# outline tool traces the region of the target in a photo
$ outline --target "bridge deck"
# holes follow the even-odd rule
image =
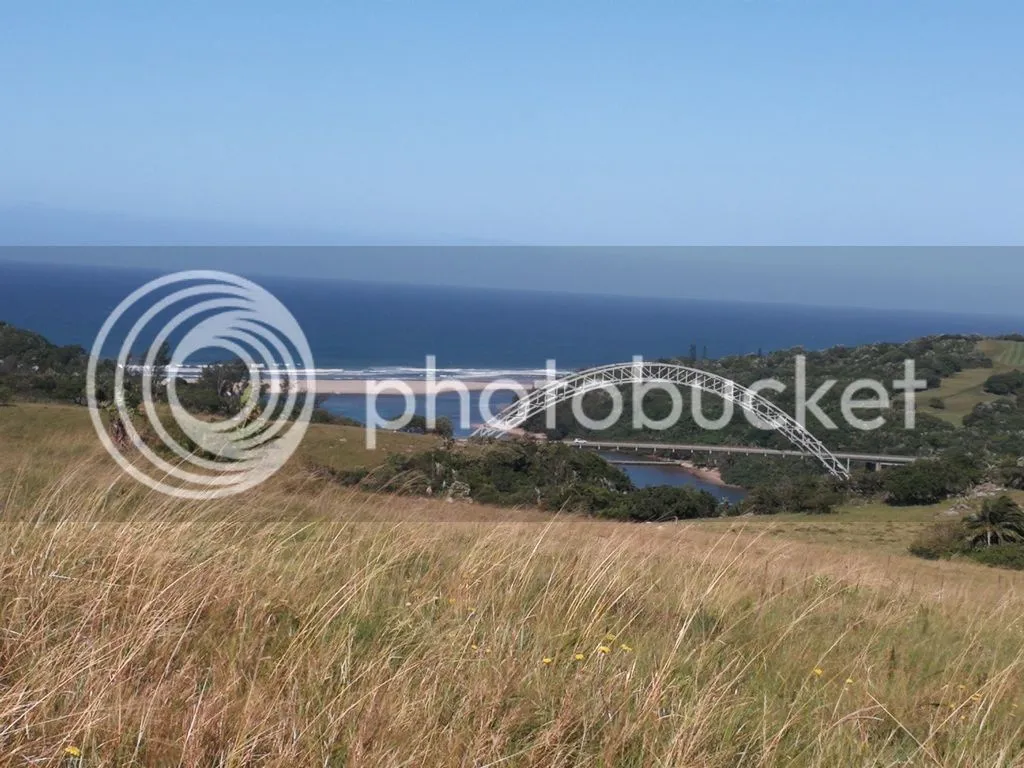
[[[765,448],[761,447],[721,445],[684,444],[620,441],[589,441],[583,442],[565,441],[575,447],[609,451],[659,451],[701,453],[729,453],[743,455],[756,455],[790,457],[807,456],[803,452],[795,450]],[[898,456],[878,454],[866,454],[837,452],[833,454],[839,460],[879,464],[909,464],[920,459],[915,456]]]

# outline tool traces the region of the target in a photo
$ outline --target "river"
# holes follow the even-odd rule
[[[691,487],[707,491],[717,498],[734,504],[746,497],[746,489],[732,486],[721,486],[707,481],[682,466],[666,463],[664,464],[616,464],[616,466],[625,472],[637,487],[648,487],[662,485],[678,487]],[[614,463],[616,459],[622,457],[616,454],[601,452],[602,457]]]

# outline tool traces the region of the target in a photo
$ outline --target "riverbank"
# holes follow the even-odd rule
[[[691,474],[705,482],[711,484],[724,488],[739,488],[725,482],[719,469],[699,466],[690,461],[682,461],[678,464]]]

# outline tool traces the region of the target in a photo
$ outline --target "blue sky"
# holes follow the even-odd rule
[[[118,242],[143,238],[251,242],[396,242],[589,245],[1024,244],[1024,97],[1023,5],[1011,0],[742,0],[591,2],[391,0],[276,2],[75,3],[11,0],[0,7],[0,242]],[[962,266],[925,260],[919,266],[949,270],[951,297]],[[478,282],[495,282],[507,264],[480,265]],[[636,292],[645,288],[637,275],[602,286]],[[820,265],[818,281],[834,280],[847,266]],[[659,288],[659,293],[693,295],[692,285]],[[1020,259],[989,255],[1012,273]]]

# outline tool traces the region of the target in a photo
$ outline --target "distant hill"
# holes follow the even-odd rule
[[[34,399],[49,399],[76,402],[83,401],[88,357],[87,352],[80,346],[56,346],[39,334],[19,329],[0,320],[0,386],[23,397]]]
[[[370,245],[391,242],[383,238],[344,232],[325,232],[168,218],[146,217],[65,209],[26,204],[0,207],[0,246],[107,246],[152,245],[209,246],[248,245]]]

